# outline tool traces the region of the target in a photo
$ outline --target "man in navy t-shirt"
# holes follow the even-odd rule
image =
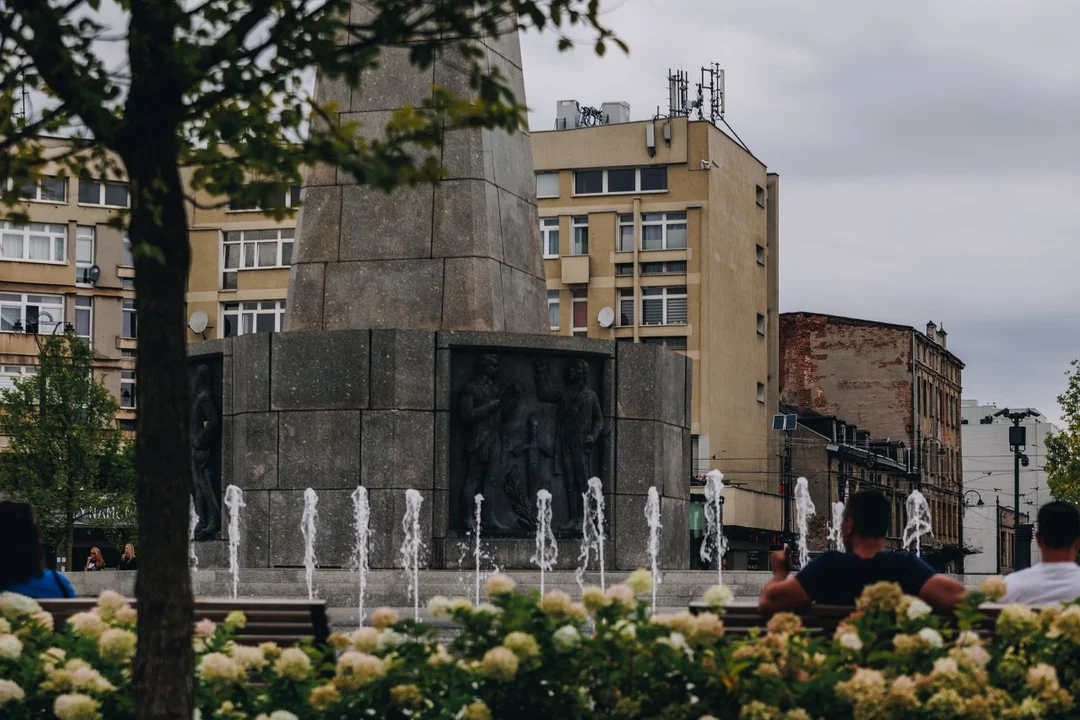
[[[802,607],[811,603],[842,605],[853,605],[865,586],[882,581],[897,582],[906,594],[918,596],[936,609],[946,610],[954,608],[966,593],[964,585],[939,573],[920,558],[911,554],[886,551],[884,546],[890,518],[890,505],[884,495],[874,490],[864,490],[853,494],[847,502],[841,528],[846,552],[830,551],[812,560],[793,578],[789,578],[790,564],[786,549],[772,554],[773,577],[763,588],[759,601],[761,611],[768,614]]]

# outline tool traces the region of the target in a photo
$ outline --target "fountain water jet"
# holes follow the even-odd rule
[[[371,542],[370,533],[370,507],[366,487],[358,486],[351,495],[354,515],[354,526],[356,538],[352,563],[359,574],[358,615],[358,625],[362,626],[366,618],[365,607],[366,592],[369,568],[369,555]]]
[[[832,543],[835,550],[844,551],[844,546],[842,526],[845,504],[842,502],[834,502],[831,507],[831,524],[829,530],[828,539]]]
[[[798,477],[794,493],[795,509],[795,520],[799,538],[798,542],[799,568],[804,567],[810,558],[807,544],[808,524],[810,517],[816,514],[816,509],[810,495],[807,478],[803,477]]]
[[[588,488],[583,495],[584,502],[582,543],[579,558],[582,564],[575,573],[575,577],[580,589],[584,590],[584,574],[587,570],[590,554],[595,552],[598,560],[601,588],[606,590],[605,575],[603,537],[604,527],[604,510],[605,506],[601,482],[599,478],[593,477],[588,482]]]
[[[717,470],[711,470],[706,475],[705,496],[706,500],[705,509],[706,530],[699,553],[702,560],[707,563],[712,561],[714,554],[717,562],[718,578],[718,584],[722,584],[722,559],[728,548],[727,538],[723,535],[722,516],[722,506],[723,474]]]
[[[905,550],[914,542],[917,555],[921,557],[921,538],[923,534],[932,533],[932,522],[928,503],[924,495],[917,489],[911,492],[906,501],[906,509],[908,520],[904,528],[902,542]]]
[[[316,522],[318,515],[317,506],[318,498],[316,492],[311,488],[307,488],[304,492],[304,507],[301,518],[301,532],[304,542],[304,556],[305,576],[309,600],[314,599],[314,575],[316,564],[316,560],[314,547],[316,539]]]
[[[655,487],[649,487],[647,501],[644,514],[649,528],[649,536],[647,548],[650,559],[652,578],[651,612],[655,614],[656,610],[656,602],[658,586],[661,582],[660,573],[658,567],[658,556],[660,549],[660,535],[662,526],[660,521],[661,511],[659,494]]]
[[[228,485],[225,491],[224,503],[229,512],[228,530],[229,560],[231,579],[231,598],[236,599],[238,591],[239,570],[238,551],[240,536],[240,518],[241,510],[246,506],[243,497],[243,491],[235,485]]]
[[[551,505],[552,497],[551,493],[546,489],[542,489],[537,492],[537,514],[536,551],[530,561],[538,566],[540,571],[540,593],[542,597],[545,592],[545,572],[552,571],[558,555],[558,546],[551,526],[553,513]]]
[[[474,496],[474,544],[473,551],[475,567],[474,582],[474,603],[479,606],[480,600],[481,574],[481,561],[482,557],[481,538],[481,524],[482,506],[484,499],[483,495],[479,493]]]
[[[195,508],[194,498],[190,496],[189,501],[189,567],[193,575],[198,569],[198,558],[195,549],[194,542],[195,530],[200,519]]]
[[[423,501],[422,495],[416,489],[407,489],[406,494],[406,510],[403,518],[402,525],[404,532],[404,540],[400,550],[402,565],[408,577],[408,595],[414,602],[414,620],[419,622],[419,571],[420,555],[424,544],[421,538],[420,511]]]

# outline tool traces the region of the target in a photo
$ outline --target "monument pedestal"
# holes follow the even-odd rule
[[[556,385],[575,361],[588,368],[587,387],[595,394],[603,417],[603,432],[588,452],[591,473],[601,479],[605,500],[606,561],[609,568],[627,570],[648,565],[645,502],[651,485],[660,492],[663,528],[660,566],[671,569],[689,568],[690,361],[682,355],[656,346],[543,335],[375,330],[345,330],[250,335],[196,344],[188,348],[192,364],[220,362],[222,370],[222,488],[232,483],[244,491],[239,560],[245,568],[300,567],[304,550],[300,527],[304,488],[313,488],[319,495],[316,552],[320,568],[349,567],[355,541],[350,494],[361,484],[368,489],[373,539],[371,568],[399,567],[406,489],[417,489],[424,499],[421,515],[425,567],[456,568],[472,508],[464,494],[470,466],[464,454],[475,438],[463,417],[462,395],[481,357],[494,356],[502,361],[497,386],[520,385],[520,399],[495,427],[506,447],[484,489],[485,504],[499,514],[484,523],[515,519],[500,535],[484,538],[485,547],[501,567],[530,569],[534,532],[527,519],[513,515],[511,494],[520,493],[535,513],[534,480],[552,489],[555,520],[567,517],[567,476],[555,470],[555,445],[569,437],[560,431],[565,406],[537,398],[535,367],[546,367],[547,381]],[[575,567],[580,535],[560,536],[559,567]],[[529,444],[539,446],[530,467]]]

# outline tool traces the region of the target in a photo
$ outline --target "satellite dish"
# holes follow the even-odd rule
[[[91,284],[96,284],[100,278],[101,274],[101,270],[99,266],[95,264],[90,267],[87,273],[87,278]]]
[[[599,312],[598,317],[598,321],[601,327],[605,328],[609,328],[614,324],[615,316],[614,310],[610,307],[604,307]]]
[[[192,332],[196,334],[200,334],[204,333],[208,326],[208,317],[205,311],[201,310],[197,310],[189,317],[189,327]]]

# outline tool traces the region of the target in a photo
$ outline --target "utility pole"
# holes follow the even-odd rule
[[[995,413],[994,417],[1008,417],[1013,423],[1009,430],[1009,444],[1014,456],[1014,507],[1013,566],[1015,572],[1030,567],[1030,546],[1033,534],[1031,523],[1020,523],[1020,465],[1027,462],[1024,453],[1026,445],[1026,428],[1020,424],[1025,418],[1038,416],[1039,412],[1029,408],[1013,410],[1006,408]]]
[[[999,496],[995,496],[995,537],[996,559],[996,574],[1001,575],[1001,513],[1000,500]]]

